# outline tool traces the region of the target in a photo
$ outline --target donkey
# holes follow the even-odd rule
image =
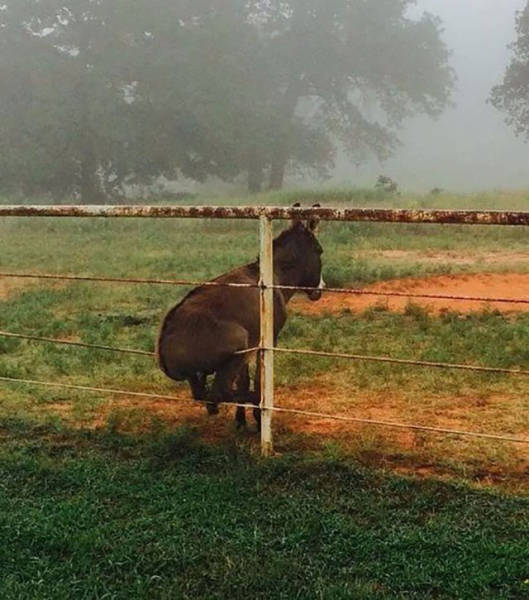
[[[244,351],[258,346],[260,337],[260,301],[258,288],[209,287],[203,286],[194,289],[166,315],[159,334],[157,352],[160,369],[172,380],[189,382],[194,400],[207,402],[208,414],[218,414],[218,403],[249,399],[258,406],[260,394],[260,383],[257,375],[254,394],[250,394],[249,363],[251,356]],[[315,288],[306,293],[312,301],[320,300],[324,286],[322,275],[322,248],[316,236],[319,219],[312,219],[307,222],[296,220],[274,240],[274,285]],[[216,283],[258,284],[259,278],[259,262],[255,261],[214,279]],[[295,291],[274,289],[274,344],[287,318],[287,306]],[[237,426],[245,426],[246,420],[244,408],[238,408],[236,416]],[[215,374],[211,391],[207,387],[207,376]],[[254,416],[260,427],[260,410],[254,409]]]

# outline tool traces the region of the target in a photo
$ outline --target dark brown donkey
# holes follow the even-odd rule
[[[199,287],[192,291],[165,316],[159,337],[157,349],[160,367],[169,378],[178,381],[187,380],[190,384],[194,399],[208,402],[208,413],[218,414],[218,403],[234,401],[259,403],[259,384],[257,376],[255,393],[251,394],[248,371],[249,355],[235,353],[257,347],[260,339],[260,303],[259,290],[255,288]],[[318,288],[307,293],[312,301],[320,300],[323,286],[322,274],[322,248],[315,235],[318,222],[315,218],[307,223],[297,220],[274,241],[274,280],[276,285]],[[259,262],[254,262],[225,274],[214,280],[218,283],[234,283],[257,284],[259,279]],[[274,332],[276,340],[287,319],[287,304],[295,293],[290,290],[274,290]],[[236,419],[239,426],[245,425],[245,409],[238,409]],[[215,374],[211,391],[207,387],[207,376]],[[259,411],[255,409],[254,414],[259,425]]]

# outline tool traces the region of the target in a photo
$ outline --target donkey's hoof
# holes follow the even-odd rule
[[[241,414],[237,413],[235,419],[236,428],[239,430],[247,427],[247,420],[245,414]]]
[[[207,411],[209,416],[214,416],[219,414],[219,408],[217,404],[208,404],[207,407]]]

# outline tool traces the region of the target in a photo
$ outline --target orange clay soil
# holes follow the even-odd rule
[[[409,278],[387,281],[367,286],[363,289],[374,292],[395,292],[407,294],[423,294],[505,298],[529,300],[529,274],[503,274],[490,273],[486,274],[466,274],[435,276],[426,278]],[[292,307],[296,312],[309,315],[334,314],[350,311],[359,312],[375,306],[383,306],[392,311],[402,312],[410,302],[435,312],[450,311],[466,313],[480,311],[486,308],[496,309],[505,312],[529,312],[529,304],[521,304],[459,300],[411,298],[407,296],[402,297],[334,294],[328,292],[318,303],[312,303],[300,295],[293,300]]]
[[[424,432],[373,426],[277,412],[273,422],[278,452],[320,449],[335,441],[346,453],[350,452],[366,463],[404,473],[453,477],[453,468],[448,466],[449,461],[475,473],[478,481],[491,483],[508,481],[522,485],[529,483],[529,446],[438,435]],[[389,422],[409,423],[467,431],[503,434],[529,440],[529,431],[521,431],[516,426],[516,399],[498,395],[483,396],[478,394],[450,399],[445,398],[425,397],[419,405],[397,392],[349,391],[328,381],[326,376],[321,376],[309,385],[280,388],[276,390],[276,405],[280,407]],[[208,417],[205,408],[190,401],[188,390],[180,389],[171,393],[178,401],[152,400],[130,397],[111,398],[80,418],[72,413],[72,407],[66,403],[39,405],[38,412],[49,410],[75,427],[101,429],[111,426],[120,431],[138,433],[151,431],[156,420],[171,429],[184,425],[190,426],[198,432],[200,439],[209,443],[225,442],[241,437],[257,450],[259,441],[252,418],[248,414],[249,430],[237,436],[233,425],[234,409],[224,405],[218,417]]]
[[[0,301],[8,299],[11,293],[22,289],[25,285],[20,280],[8,279],[4,279],[0,278]]]
[[[52,289],[61,289],[67,286],[67,282],[63,281],[48,281],[45,283],[34,280],[19,278],[0,278],[0,301],[4,301],[14,297],[29,289],[47,290]]]

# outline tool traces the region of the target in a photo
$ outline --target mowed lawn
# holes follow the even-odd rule
[[[416,433],[404,436],[391,430],[317,423],[281,415],[276,421],[276,442],[282,457],[262,463],[255,434],[234,432],[228,413],[211,422],[187,401],[187,391],[162,377],[152,359],[0,338],[0,376],[175,395],[183,401],[158,407],[99,394],[8,384],[0,386],[0,538],[0,598],[248,598],[529,598],[529,456],[527,446]],[[150,278],[207,279],[257,257],[257,223],[247,222],[144,220],[5,219],[0,224],[0,270]],[[290,407],[529,438],[528,379],[284,355],[277,358],[277,399]],[[281,338],[281,346],[529,369],[529,314],[489,311],[464,316],[455,310],[436,315],[411,305],[400,315],[378,306],[361,313],[293,315]],[[362,285],[395,278],[461,272],[528,272],[529,244],[525,228],[326,224],[322,228],[326,280],[333,285]],[[152,351],[163,313],[187,291],[180,287],[0,280],[0,330]],[[302,202],[377,206],[525,209],[529,195],[389,198],[362,192],[302,195]],[[286,193],[256,199],[261,204],[285,204],[300,199]],[[224,199],[200,199],[200,203],[225,204]]]
[[[306,599],[461,598],[472,599],[526,598],[529,591],[529,500],[433,481],[415,481],[352,466],[328,456],[310,460],[298,455],[261,462],[234,444],[213,448],[196,442],[188,431],[131,438],[112,434],[87,434],[25,429],[21,424],[16,432],[3,435],[0,456],[0,596],[5,599],[137,598],[234,599],[259,598]]]

